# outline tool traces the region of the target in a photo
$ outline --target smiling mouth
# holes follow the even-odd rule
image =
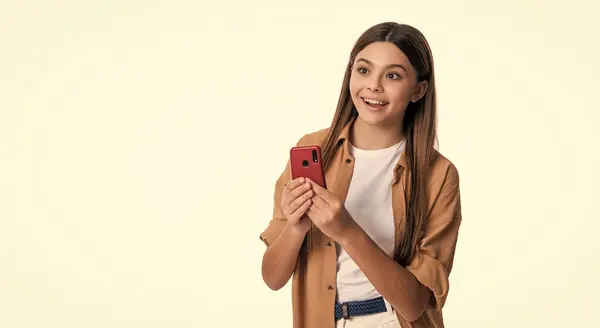
[[[362,101],[369,107],[372,109],[376,110],[380,110],[384,107],[390,103],[367,98],[361,97]]]

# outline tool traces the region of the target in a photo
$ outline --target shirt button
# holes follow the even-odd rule
[[[328,287],[328,290],[333,290],[334,289],[332,285],[328,285],[327,289]]]
[[[351,163],[351,159],[346,159],[346,163]]]
[[[331,242],[327,242],[326,245],[330,247],[332,246]]]

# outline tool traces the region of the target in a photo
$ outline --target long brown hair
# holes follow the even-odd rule
[[[406,110],[402,128],[405,136],[405,147],[408,178],[406,180],[407,211],[403,225],[401,240],[396,258],[401,265],[406,266],[412,259],[427,211],[426,189],[436,138],[436,98],[434,78],[433,59],[429,45],[422,33],[412,26],[390,22],[384,22],[371,27],[362,34],[356,42],[351,52],[344,78],[335,114],[327,135],[321,145],[323,152],[323,162],[326,169],[328,168],[337,148],[336,141],[338,136],[346,124],[358,115],[350,94],[349,85],[353,64],[357,54],[370,44],[374,42],[390,42],[397,46],[407,57],[417,72],[417,82],[427,81],[428,85],[425,95],[416,102],[410,102]]]

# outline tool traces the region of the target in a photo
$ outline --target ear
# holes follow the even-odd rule
[[[418,83],[415,89],[415,91],[412,97],[411,96],[411,100],[413,103],[419,101],[425,94],[427,90],[428,86],[428,82],[426,81],[422,81]]]

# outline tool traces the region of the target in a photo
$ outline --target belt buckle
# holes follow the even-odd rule
[[[347,320],[348,319],[350,318],[348,308],[348,303],[345,302],[341,304],[342,313],[342,317]]]

